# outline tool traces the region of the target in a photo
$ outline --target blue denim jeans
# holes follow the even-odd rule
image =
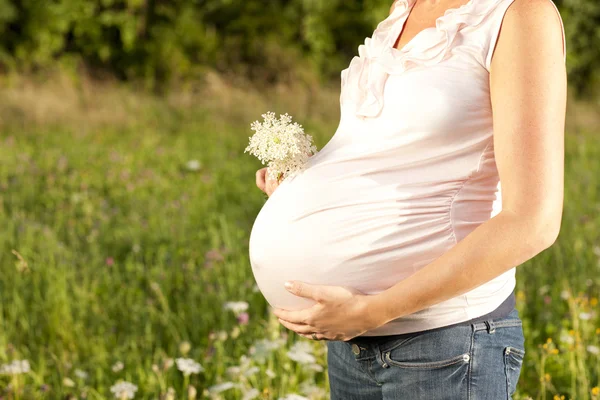
[[[506,317],[468,324],[443,327],[427,331],[380,337],[363,338],[357,337],[347,341],[327,341],[328,376],[332,400],[462,400],[511,400],[516,388],[525,354],[522,322],[515,307]]]

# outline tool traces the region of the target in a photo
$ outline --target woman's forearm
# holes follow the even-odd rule
[[[503,211],[480,225],[444,254],[412,275],[377,295],[368,296],[366,310],[369,316],[382,325],[394,319],[407,315],[468,292],[530,259],[554,243],[558,234],[555,229],[550,228],[548,220],[541,217],[524,218],[509,211]]]

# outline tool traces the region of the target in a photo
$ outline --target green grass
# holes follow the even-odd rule
[[[210,108],[218,99],[202,103],[198,97],[183,105],[168,99],[146,99],[130,103],[102,95],[96,104],[88,93],[82,106],[78,96],[64,98],[77,106],[32,118],[36,107],[15,100],[0,111],[0,217],[0,364],[28,359],[32,370],[25,375],[0,375],[0,396],[9,399],[54,399],[71,398],[114,399],[109,387],[121,379],[137,384],[136,399],[166,398],[169,386],[177,393],[171,398],[184,399],[189,384],[197,390],[197,398],[241,399],[251,387],[258,388],[260,399],[277,399],[291,393],[306,394],[312,384],[313,399],[327,398],[325,342],[313,342],[290,333],[269,312],[266,302],[256,289],[248,258],[248,239],[251,226],[265,198],[256,187],[254,173],[262,165],[243,151],[251,134],[249,124],[267,110],[290,113],[315,139],[320,149],[338,126],[335,91],[324,115],[306,114],[301,106],[283,99],[257,102],[240,111],[241,100]],[[599,386],[600,356],[591,352],[600,346],[600,317],[598,313],[600,259],[600,144],[593,130],[568,134],[566,140],[565,205],[561,234],[554,245],[517,269],[517,306],[524,322],[527,352],[515,399],[552,399],[555,394],[578,400],[592,399],[592,388]],[[297,341],[310,343],[316,362],[306,365],[294,361],[287,353]],[[186,377],[168,359],[187,357],[201,363],[205,371]],[[239,323],[233,311],[222,308],[226,301],[247,301],[249,324]],[[228,368],[245,363],[259,369],[245,377],[235,377]],[[283,346],[260,358],[262,340],[282,340]],[[240,385],[217,394],[208,387],[230,381]],[[109,110],[98,119],[90,115],[101,105]],[[187,166],[189,160],[199,160],[199,171]],[[112,370],[119,360],[124,366],[122,370]]]

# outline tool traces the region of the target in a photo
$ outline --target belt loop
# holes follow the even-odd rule
[[[494,333],[496,328],[495,327],[494,321],[491,318],[490,320],[486,320],[484,321],[487,327],[487,330],[489,334],[490,334]]]

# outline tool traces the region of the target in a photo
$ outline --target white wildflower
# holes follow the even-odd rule
[[[236,315],[247,310],[249,306],[248,302],[242,301],[232,301],[228,302],[225,302],[223,308],[226,309],[232,310]]]
[[[573,336],[568,334],[568,332],[564,331],[561,331],[559,338],[559,341],[568,344],[572,344],[574,343],[574,339]]]
[[[300,391],[305,395],[310,397],[311,398],[324,398],[326,395],[325,389],[319,387],[313,384],[312,382],[308,381],[304,381],[300,386]]]
[[[254,388],[251,389],[244,393],[242,400],[252,400],[259,396],[260,392],[258,389]]]
[[[563,290],[560,295],[562,299],[566,300],[567,299],[571,296],[570,295],[569,291],[565,290]]]
[[[112,367],[113,372],[117,372],[122,370],[124,367],[124,366],[123,362],[119,361],[117,361]]]
[[[593,249],[594,254],[599,257],[600,257],[600,246],[594,246]]]
[[[196,374],[205,370],[200,364],[193,360],[188,358],[177,358],[176,360],[177,368],[184,373],[184,375]]]
[[[274,371],[270,369],[266,369],[265,373],[268,377],[273,378],[277,377],[276,376],[275,372]]]
[[[110,391],[114,394],[117,399],[134,399],[135,393],[138,389],[137,385],[126,381],[120,381],[110,387]]]
[[[312,364],[316,362],[316,358],[312,354],[312,346],[309,342],[299,341],[295,343],[287,353],[290,359],[303,364]]]
[[[282,398],[281,397],[277,400],[310,400],[309,398],[296,394],[288,394],[288,395]]]
[[[190,171],[196,171],[200,170],[201,166],[201,164],[198,160],[192,159],[194,160],[189,160],[186,164],[186,168]]]
[[[250,356],[255,360],[261,363],[267,360],[266,359],[271,353],[271,352],[280,348],[285,344],[285,340],[283,338],[279,338],[271,341],[271,340],[265,338],[257,341],[250,347],[249,352]]]
[[[586,312],[582,312],[579,314],[579,318],[582,320],[589,320],[591,318],[591,314]]]
[[[67,387],[74,387],[76,385],[74,381],[68,377],[64,377],[62,381],[62,384]]]
[[[596,355],[600,354],[600,348],[596,346],[592,345],[588,345],[587,348],[588,352],[589,352]]]
[[[0,374],[13,375],[26,373],[30,371],[30,365],[28,360],[15,360],[8,364],[3,364],[0,368]]]
[[[257,373],[260,369],[256,366],[251,366],[252,360],[245,355],[240,356],[240,365],[231,366],[226,369],[226,373],[235,378],[242,376],[249,377]]]
[[[279,121],[275,117],[275,113],[269,112],[262,114],[264,122],[255,121],[251,125],[251,129],[256,132],[249,138],[250,142],[244,151],[256,156],[264,164],[268,164],[268,177],[275,180],[281,173],[283,178],[294,175],[302,171],[308,158],[318,150],[312,143],[312,137],[304,132],[303,127],[296,122],[292,123],[292,118],[287,113],[280,116]]]
[[[307,364],[307,369],[316,371],[317,372],[321,372],[325,369],[320,364],[314,363],[316,364]]]
[[[213,385],[208,388],[208,391],[212,393],[219,393],[232,388],[236,387],[237,385],[232,382],[225,382]]]
[[[82,379],[87,379],[88,375],[88,373],[80,369],[75,369],[74,372],[74,374],[78,377]]]

